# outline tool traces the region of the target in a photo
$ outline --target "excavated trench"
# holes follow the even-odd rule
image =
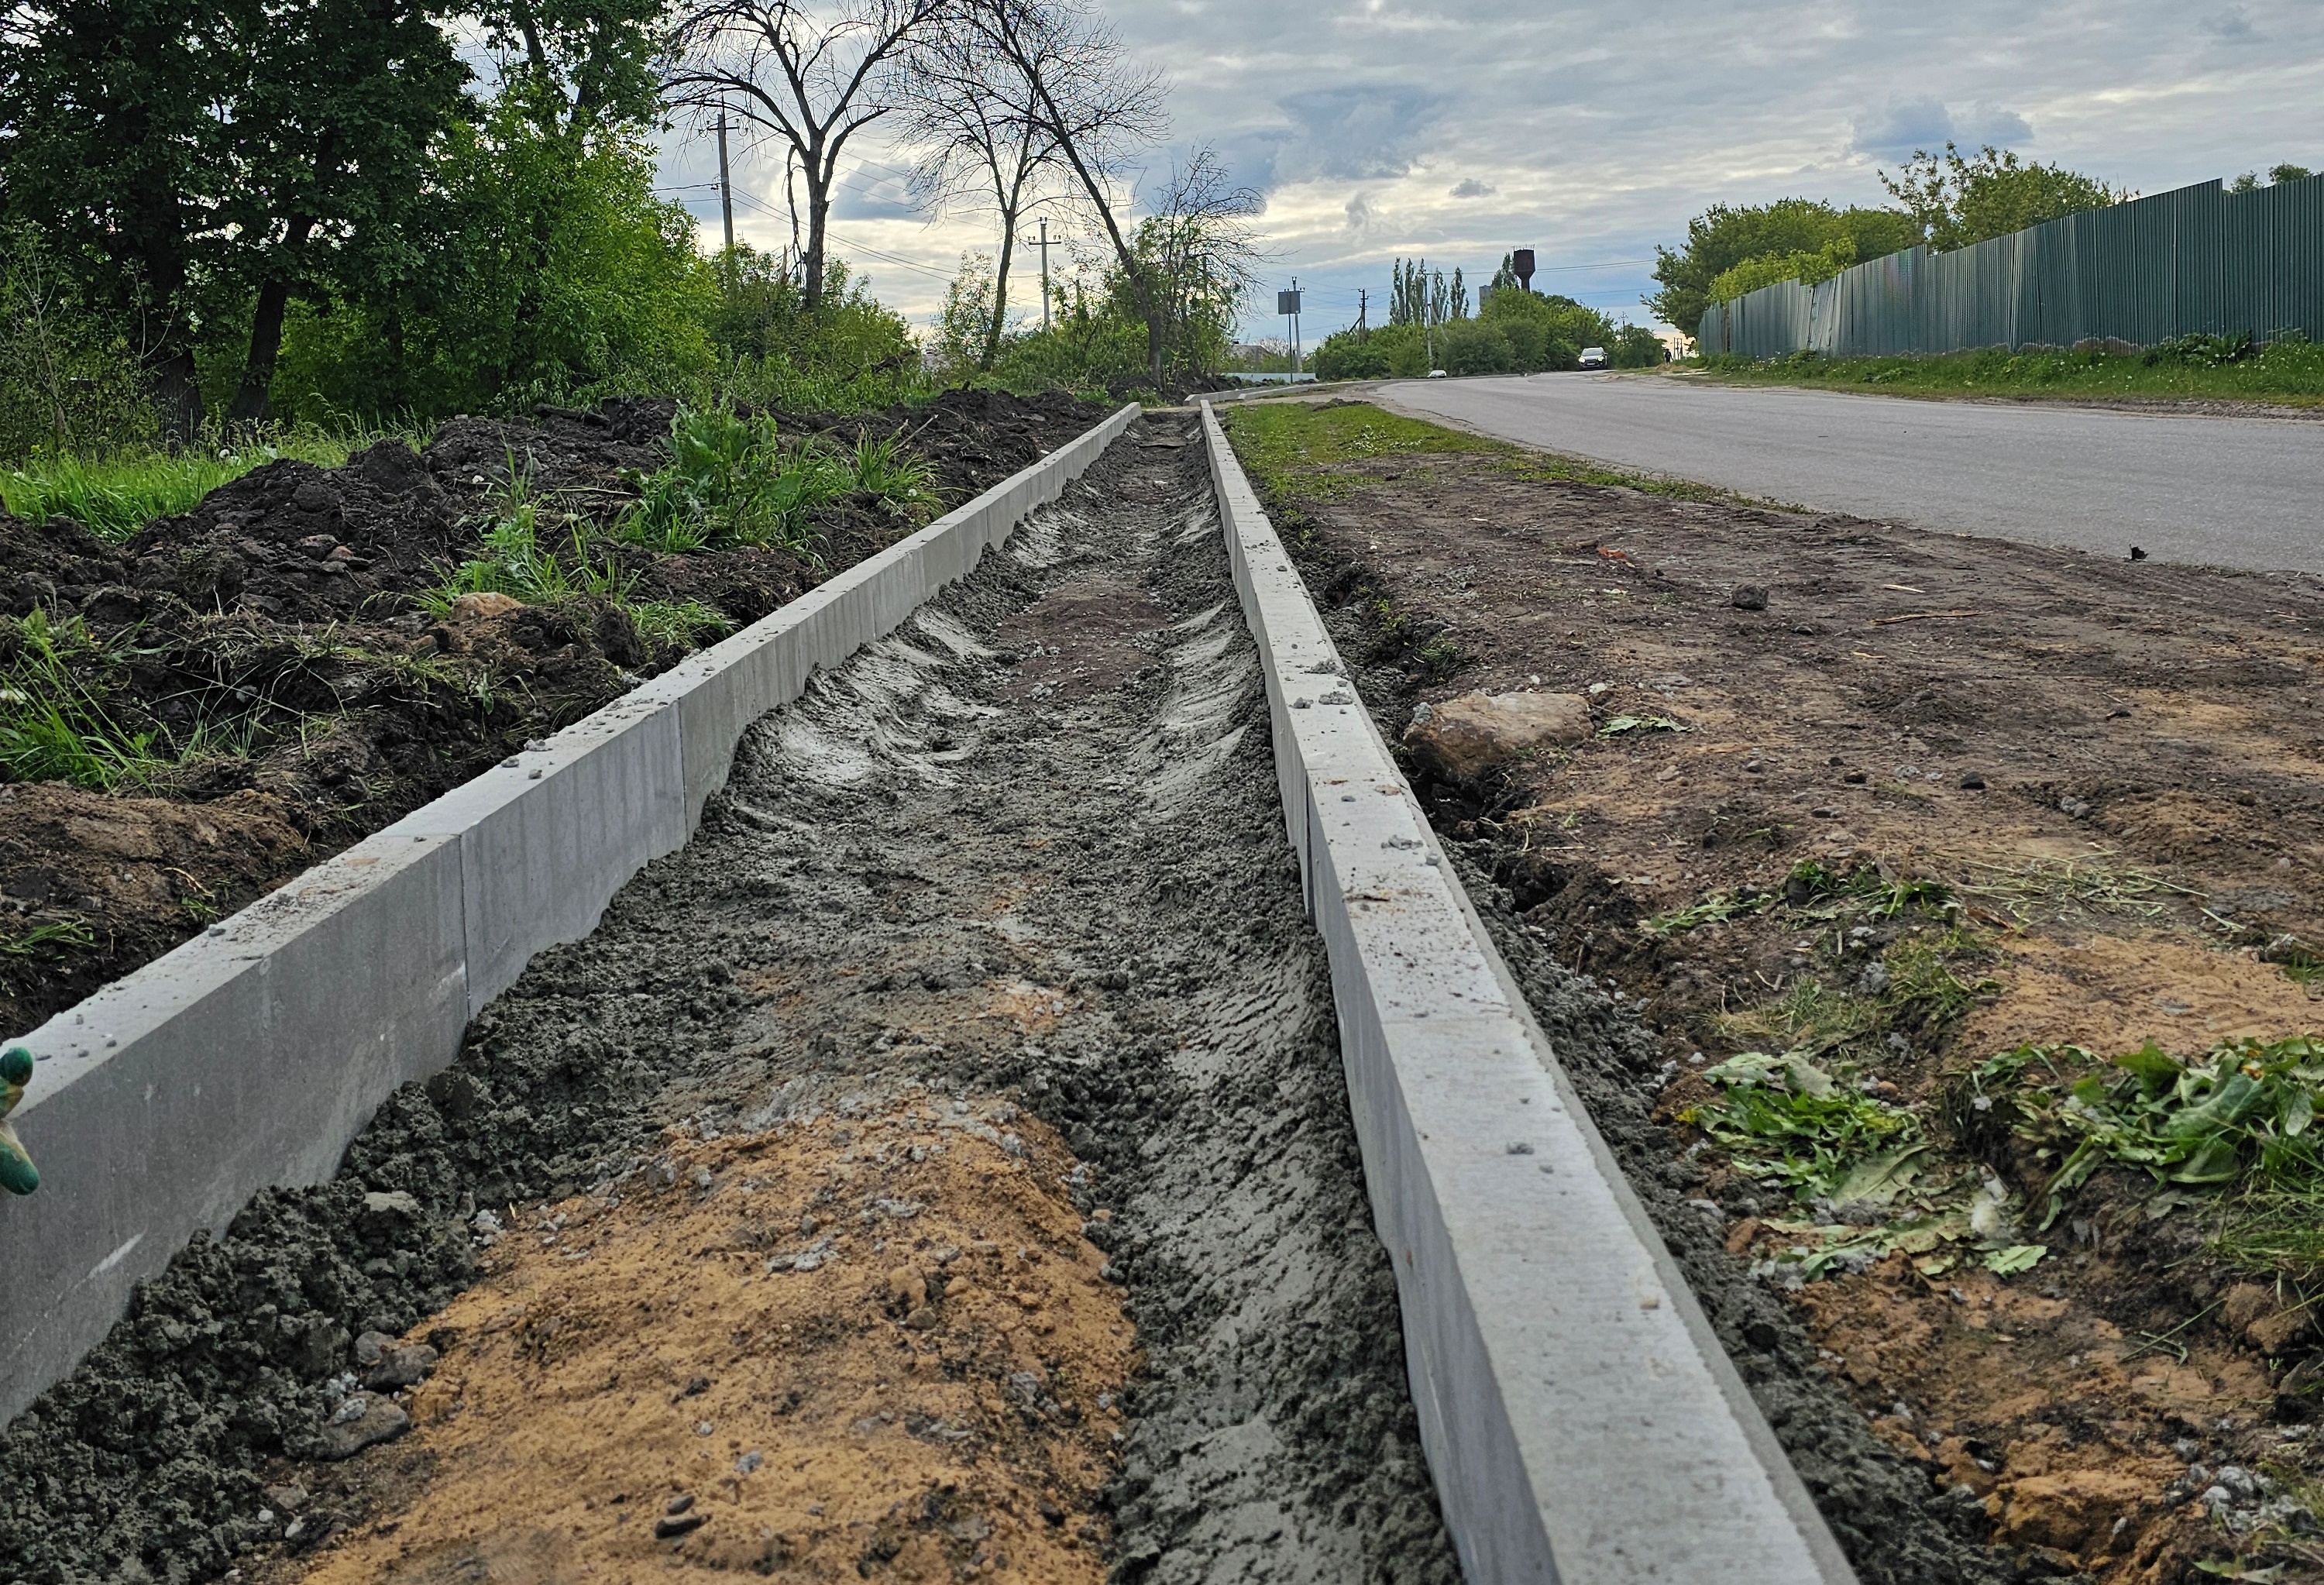
[[[961,585],[751,730],[695,841],[629,884],[589,939],[545,954],[475,1026],[454,1068],[392,1099],[330,1186],[265,1194],[219,1242],[198,1244],[143,1292],[116,1334],[0,1442],[0,1579],[217,1578],[232,1565],[287,1567],[284,1515],[267,1505],[329,1432],[357,1333],[414,1332],[476,1277],[478,1221],[578,1194],[646,1196],[669,1150],[917,1108],[1020,1106],[1059,1136],[1077,1163],[1060,1181],[1120,1284],[1141,1352],[1103,1500],[1102,1561],[1120,1579],[1451,1581],[1458,1573],[1417,1445],[1389,1262],[1372,1232],[1341,1068],[1323,949],[1303,915],[1296,862],[1285,844],[1256,655],[1236,609],[1195,427],[1169,416],[1147,419]],[[885,1263],[867,1229],[815,1247],[876,1281]],[[317,1511],[307,1545],[355,1522]]]

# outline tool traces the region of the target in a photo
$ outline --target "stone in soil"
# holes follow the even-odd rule
[[[1568,746],[1589,739],[1592,729],[1587,699],[1578,694],[1523,692],[1495,694],[1473,692],[1416,709],[1402,741],[1445,780],[1469,782],[1486,770],[1545,747]]]

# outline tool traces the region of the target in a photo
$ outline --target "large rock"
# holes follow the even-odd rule
[[[1593,732],[1587,703],[1581,695],[1530,692],[1493,695],[1474,692],[1435,705],[1420,705],[1403,740],[1428,765],[1447,780],[1464,781],[1530,751],[1585,742]]]

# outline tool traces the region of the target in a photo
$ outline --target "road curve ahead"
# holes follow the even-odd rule
[[[1418,416],[1438,416],[1513,441],[1803,505],[2124,558],[2135,544],[2159,560],[2324,574],[2324,420],[2153,413],[2062,406],[1936,401],[1775,387],[1735,387],[1671,376],[1551,374],[1392,383],[1380,388],[1381,401]]]

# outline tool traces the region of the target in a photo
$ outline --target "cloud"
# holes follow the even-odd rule
[[[924,211],[911,198],[906,180],[893,170],[860,162],[853,171],[841,178],[835,189],[831,216],[839,220],[914,219],[922,217]]]
[[[1391,257],[1418,253],[1483,278],[1513,243],[1539,247],[1545,283],[1611,313],[1637,315],[1656,246],[1683,243],[1688,220],[1713,203],[1759,204],[1792,195],[1866,206],[1889,202],[1875,174],[1921,147],[1993,142],[2150,194],[2299,156],[2318,163],[2317,74],[2324,57],[2324,5],[2270,0],[1950,0],[1943,5],[1834,5],[1828,0],[1567,1],[1550,8],[1498,0],[1333,0],[1328,5],[1265,5],[1236,0],[1099,0],[1133,60],[1167,74],[1174,141],[1146,158],[1145,193],[1192,143],[1211,143],[1238,181],[1265,192],[1268,272],[1312,285],[1315,334],[1368,286],[1379,300]],[[924,323],[964,251],[991,248],[990,217],[964,212],[926,226],[878,164],[905,164],[881,123],[850,147],[851,181],[832,245],[875,270],[881,295]],[[715,245],[719,217],[711,139],[683,124],[665,136],[659,180],[686,203]],[[737,228],[755,246],[788,245],[779,149],[739,148],[739,181],[777,212],[738,206]],[[1498,192],[1454,198],[1463,179]],[[1061,220],[1052,232],[1095,232]]]
[[[1283,97],[1277,104],[1294,124],[1278,163],[1278,174],[1296,172],[1297,178],[1357,180],[1400,177],[1413,170],[1449,105],[1450,97],[1409,88],[1353,85],[1319,88]]]
[[[1971,105],[1958,117],[1933,95],[1891,100],[1880,109],[1858,115],[1848,151],[1876,159],[1904,159],[1919,151],[1940,151],[1948,141],[1970,149],[1989,143],[2006,148],[2033,141],[2033,128],[2021,114],[1980,101]]]
[[[2202,32],[2223,42],[2243,44],[2263,41],[2263,36],[2253,26],[2243,5],[2232,5],[2201,21],[2200,27]]]
[[[1499,189],[1474,178],[1467,178],[1450,189],[1448,196],[1460,199],[1494,196]]]

